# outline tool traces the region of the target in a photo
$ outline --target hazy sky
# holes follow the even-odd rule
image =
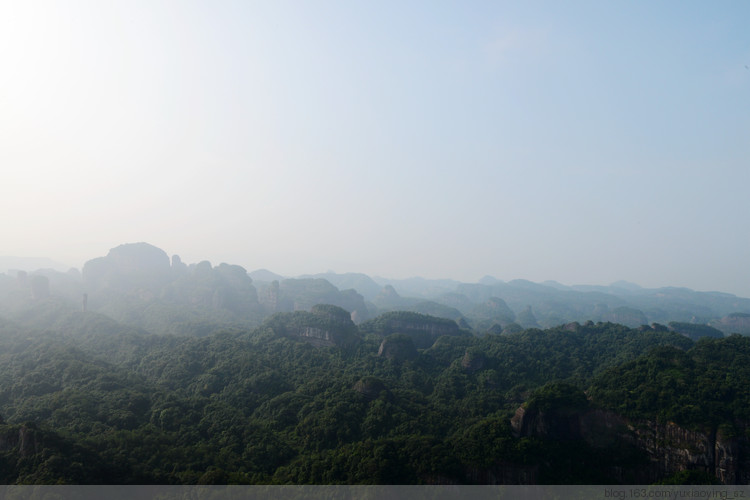
[[[46,256],[76,267],[122,243],[147,241],[190,263],[205,259],[290,275],[331,270],[395,277],[421,276],[475,281],[487,274],[503,279],[599,284],[625,279],[650,287],[670,285],[750,295],[750,2],[662,1],[521,2],[361,1],[64,1],[0,0],[0,255]]]

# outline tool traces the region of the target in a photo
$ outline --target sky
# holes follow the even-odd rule
[[[474,282],[487,274],[502,279],[555,280],[565,284],[605,284],[624,279],[647,287],[676,286],[750,296],[750,56],[749,1],[657,1],[340,1],[0,0],[0,255],[52,258],[75,268],[123,243],[148,242],[187,262],[226,262],[289,276],[333,270],[399,278],[417,276]]]

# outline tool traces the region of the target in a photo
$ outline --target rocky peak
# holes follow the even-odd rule
[[[171,271],[170,259],[164,251],[146,243],[134,243],[121,245],[110,250],[106,257],[102,257],[90,260],[84,264],[82,276],[85,284],[90,290],[97,290],[103,288],[110,288],[122,291],[130,291],[141,288],[157,288],[169,282]]]
[[[173,275],[177,276],[181,276],[187,273],[188,267],[185,263],[183,263],[179,255],[173,255],[172,258],[171,267]]]
[[[631,421],[610,411],[586,407],[574,408],[544,408],[526,405],[518,408],[511,420],[511,426],[517,437],[536,437],[561,441],[581,440],[593,448],[614,447],[632,447],[645,454],[646,462],[612,470],[613,474],[624,481],[626,476],[640,484],[647,484],[662,480],[681,471],[692,470],[702,471],[715,476],[722,484],[748,484],[750,480],[750,444],[744,436],[725,436],[721,431],[713,432],[685,429],[672,422],[659,422],[647,420]]]

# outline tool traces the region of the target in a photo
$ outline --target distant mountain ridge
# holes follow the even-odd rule
[[[30,271],[29,276],[42,275],[48,282],[49,292],[80,301],[83,293],[90,294],[88,305],[121,320],[131,316],[144,322],[133,326],[148,327],[150,314],[168,317],[167,310],[199,319],[204,312],[215,320],[258,323],[274,312],[308,311],[317,304],[332,304],[347,310],[356,324],[388,311],[408,311],[451,319],[476,333],[509,331],[534,327],[546,328],[573,322],[611,322],[633,327],[651,324],[687,323],[708,325],[725,333],[750,334],[750,299],[719,292],[698,292],[686,288],[670,287],[648,289],[622,280],[608,285],[565,285],[552,281],[537,283],[522,279],[505,282],[487,275],[474,284],[445,279],[414,278],[398,280],[369,276],[362,273],[323,273],[287,278],[265,269],[249,272],[241,266],[224,264],[214,267],[208,261],[187,265],[176,254],[170,259],[164,251],[146,243],[133,243],[113,248],[107,256],[88,260],[82,272]],[[22,286],[15,276],[0,275],[0,292]],[[133,307],[143,309],[145,316],[132,314]],[[35,262],[45,265],[53,261],[43,259]]]
[[[58,271],[67,271],[71,267],[51,259],[42,257],[28,257],[6,256],[0,256],[0,272],[5,273],[14,270],[21,270],[29,272],[44,269],[52,269]]]
[[[625,283],[591,287],[486,278],[475,284],[419,279],[381,283],[365,275],[328,273],[288,279],[267,271],[252,274],[241,266],[205,261],[189,264],[147,243],[123,244],[86,263],[82,272],[45,270],[0,275],[0,478],[5,483],[113,482],[154,483],[419,483],[434,484],[595,482],[602,484],[648,484],[662,480],[747,484],[749,465],[750,335],[750,323],[750,301],[729,294],[696,292],[682,288],[645,289]],[[368,300],[353,287],[365,285]],[[279,279],[254,281],[251,275]]]

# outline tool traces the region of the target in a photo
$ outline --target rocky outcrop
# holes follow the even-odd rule
[[[646,454],[647,462],[640,465],[631,464],[611,470],[613,477],[635,479],[640,485],[656,482],[683,470],[699,470],[713,475],[723,484],[750,484],[750,444],[746,437],[726,436],[721,432],[705,432],[683,428],[672,422],[663,423],[646,420],[631,421],[610,411],[595,409],[572,412],[529,410],[521,406],[511,420],[511,426],[518,437],[538,437],[563,441],[568,440],[582,440],[594,448],[633,446]]]
[[[748,457],[748,453],[750,446],[746,439],[727,437],[720,431],[716,433],[714,444],[714,473],[719,480],[724,484],[750,484],[750,457]]]
[[[386,392],[386,397],[390,397],[390,393],[387,388],[387,387],[383,381],[375,377],[369,376],[361,379],[354,384],[353,389],[363,395],[368,400],[373,400],[378,398],[382,392]]]
[[[480,351],[475,350],[467,349],[461,361],[461,365],[463,370],[469,373],[474,373],[479,371],[483,369],[486,363],[486,356]]]
[[[174,277],[179,277],[187,274],[188,266],[184,263],[182,261],[179,255],[173,255],[172,258],[171,270]]]
[[[14,426],[8,426],[8,430],[4,433],[0,433],[0,452],[5,452],[14,450],[21,457],[27,457],[36,454],[43,448],[42,443],[42,438],[38,431],[33,427],[28,425],[22,425],[18,427]]]
[[[289,313],[277,313],[266,320],[263,324],[278,334],[307,342],[317,347],[340,347],[347,348],[356,344],[359,340],[356,326],[352,321],[348,312],[337,306],[326,304],[320,304],[313,307],[311,311],[297,311]]]
[[[410,337],[417,348],[422,349],[431,347],[434,343],[436,339],[443,335],[451,335],[453,331],[435,325],[429,324],[395,323],[393,326],[395,331],[402,332]]]
[[[583,435],[581,431],[581,415],[574,412],[562,411],[549,412],[541,411],[529,411],[523,407],[519,407],[515,413],[511,420],[511,427],[517,437],[541,437],[563,441],[568,441],[582,439]]]
[[[750,444],[746,437],[731,437],[715,431],[702,432],[683,428],[672,422],[662,423],[650,421],[640,421],[630,424],[629,429],[634,437],[636,445],[647,452],[650,460],[647,479],[656,480],[683,470],[700,470],[713,475],[723,484],[750,484]]]
[[[259,302],[266,311],[273,312],[279,312],[280,310],[279,286],[280,286],[278,281],[273,281],[268,285],[261,288],[258,296]]]
[[[750,314],[744,313],[733,313],[724,317],[717,321],[711,323],[712,326],[720,330],[727,335],[738,333],[744,335],[750,335]]]
[[[242,318],[257,314],[261,308],[258,299],[258,293],[245,269],[240,266],[222,263],[214,268],[209,261],[202,261],[196,264],[192,264],[181,271],[177,271],[177,277],[161,290],[160,297],[165,303],[186,305],[203,309],[216,311],[220,310],[229,311]],[[178,269],[182,269],[180,263],[175,263]]]
[[[163,250],[146,243],[124,244],[110,250],[107,256],[90,260],[84,265],[82,277],[85,288],[83,292],[89,294],[91,310],[104,310],[117,319],[129,322],[147,316],[143,310],[136,314],[131,314],[133,308],[147,308],[152,299],[160,300],[167,309],[177,305],[177,314],[186,306],[210,313],[217,311],[220,318],[229,311],[232,320],[244,320],[257,317],[261,312],[257,292],[244,268],[223,263],[214,268],[208,260],[186,266],[177,254],[170,259]]]
[[[572,332],[576,332],[580,330],[581,329],[581,325],[577,322],[573,322],[563,325],[563,329],[566,331]]]
[[[297,336],[318,347],[325,346],[332,346],[336,345],[333,333],[330,331],[315,327],[301,327],[295,331]]]
[[[129,292],[136,289],[152,289],[159,288],[164,285],[170,280],[171,274],[170,259],[164,251],[146,243],[123,244],[110,250],[107,256],[89,260],[84,264],[82,276],[85,285],[90,292],[106,288]]]
[[[378,350],[378,355],[397,362],[414,359],[419,355],[413,341],[409,336],[402,334],[392,334],[383,339]]]

